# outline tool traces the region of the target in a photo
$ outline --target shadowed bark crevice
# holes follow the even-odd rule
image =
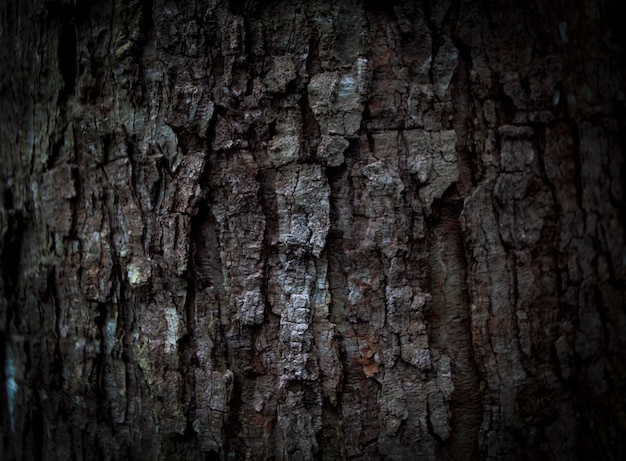
[[[451,425],[450,438],[441,445],[440,459],[478,459],[478,434],[482,419],[481,408],[482,398],[479,388],[479,374],[475,361],[471,339],[470,303],[467,284],[467,264],[463,242],[460,220],[462,204],[450,191],[448,196],[444,196],[436,205],[436,214],[428,220],[431,228],[430,245],[431,283],[434,309],[429,318],[429,328],[433,342],[433,348],[450,357],[452,365],[452,380],[454,387],[450,402]]]

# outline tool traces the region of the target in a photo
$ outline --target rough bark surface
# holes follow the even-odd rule
[[[2,365],[1,451],[6,459],[229,459],[508,459],[624,459],[626,373],[625,126],[623,32],[617,7],[606,1],[547,2],[431,1],[130,1],[8,0],[0,3],[0,194],[0,361]]]

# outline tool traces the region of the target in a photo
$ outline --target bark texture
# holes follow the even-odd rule
[[[0,3],[0,194],[0,361],[2,365],[1,449],[6,459],[159,459],[163,460],[238,459],[438,459],[529,460],[624,459],[626,364],[625,138],[623,28],[616,5],[607,1],[308,1],[10,0]]]

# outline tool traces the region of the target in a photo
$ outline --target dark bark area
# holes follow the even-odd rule
[[[321,2],[9,0],[0,4],[0,287],[1,451],[4,459],[353,459],[616,460],[626,458],[626,319],[624,34],[618,2],[354,1]]]

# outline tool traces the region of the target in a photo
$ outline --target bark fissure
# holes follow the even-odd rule
[[[450,357],[452,364],[452,380],[455,387],[450,400],[451,422],[451,439],[442,445],[441,452],[442,459],[455,459],[459,457],[470,459],[477,458],[477,436],[481,421],[480,407],[479,378],[470,341],[471,335],[468,289],[466,284],[467,264],[465,260],[461,229],[459,219],[461,208],[459,199],[445,198],[436,206],[440,214],[432,222],[431,256],[430,257],[434,305],[439,305],[443,307],[438,313],[433,312],[429,321],[432,329],[433,347],[440,349],[442,353]]]

